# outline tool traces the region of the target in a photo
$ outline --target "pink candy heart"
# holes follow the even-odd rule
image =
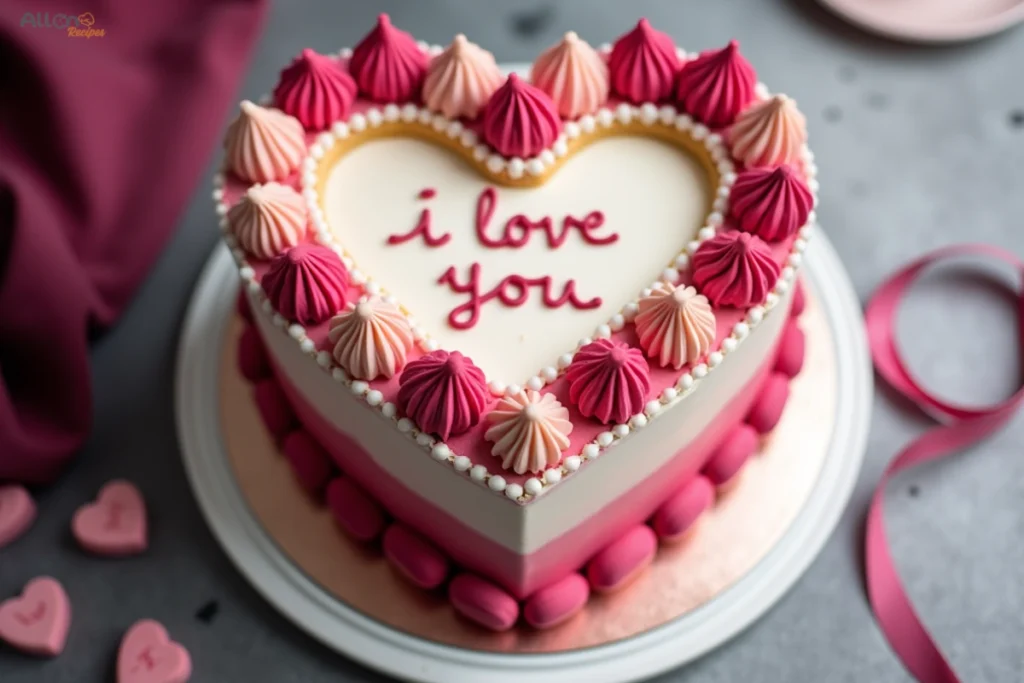
[[[170,640],[166,629],[156,621],[142,620],[131,627],[122,640],[118,656],[117,669],[117,683],[186,683],[191,675],[191,661],[187,650],[179,644]]]
[[[84,506],[77,511],[72,522],[73,534],[83,549],[98,555],[111,556],[124,556],[142,553],[148,546],[148,536],[145,503],[138,489],[131,483],[119,480],[108,483],[101,489],[95,502]]]
[[[50,577],[42,577],[33,580],[26,585],[21,596],[7,600],[0,605],[0,638],[16,648],[30,654],[49,657],[56,656],[63,650],[71,620],[71,609],[67,595],[60,583]]]
[[[34,502],[27,490],[19,485],[0,486],[0,549],[18,538],[29,528],[35,519],[37,510]]]

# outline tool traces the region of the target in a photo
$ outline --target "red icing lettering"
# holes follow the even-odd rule
[[[133,668],[133,672],[136,673],[142,670],[153,671],[157,665],[157,661],[152,650],[152,646],[147,646],[141,651],[140,651]]]
[[[500,239],[494,239],[487,234],[487,229],[497,207],[497,190],[493,187],[488,187],[482,191],[478,198],[475,221],[475,229],[478,240],[485,246],[491,248],[509,247],[518,248],[527,244],[533,231],[540,230],[546,234],[548,246],[553,249],[560,247],[565,243],[571,231],[576,230],[586,243],[599,246],[615,243],[620,236],[616,233],[604,236],[599,236],[594,234],[604,223],[604,214],[599,211],[591,211],[582,220],[568,214],[563,220],[560,231],[556,232],[552,218],[544,216],[536,222],[521,214],[514,215],[505,222]]]
[[[421,213],[419,221],[412,231],[401,235],[392,235],[388,237],[387,243],[393,245],[401,244],[421,236],[428,247],[440,247],[446,244],[451,238],[451,234],[447,232],[441,235],[436,237],[431,234],[431,214],[429,208],[424,208]]]
[[[428,187],[424,189],[419,193],[418,198],[424,200],[433,198],[436,194],[436,189]]]
[[[106,521],[105,528],[108,530],[117,530],[121,525],[121,520],[124,509],[120,503],[112,503],[109,508],[109,514]]]
[[[46,614],[46,604],[43,602],[39,602],[33,611],[28,613],[16,613],[15,618],[22,626],[30,626],[42,620]]]
[[[553,282],[550,276],[528,278],[518,275],[509,275],[491,290],[481,294],[479,284],[480,266],[477,262],[470,265],[469,280],[465,284],[459,283],[454,266],[448,268],[438,280],[439,284],[446,284],[455,292],[469,295],[468,300],[451,311],[448,317],[449,324],[455,329],[464,330],[472,328],[478,321],[482,305],[494,299],[500,300],[505,306],[514,307],[522,306],[529,297],[529,288],[535,287],[541,288],[544,305],[549,308],[559,308],[567,303],[578,310],[592,309],[601,305],[602,301],[598,296],[588,300],[581,300],[575,291],[576,284],[574,280],[568,280],[563,287],[561,295],[556,298],[553,293]]]

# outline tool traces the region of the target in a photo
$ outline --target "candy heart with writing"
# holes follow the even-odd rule
[[[171,641],[165,628],[158,622],[151,620],[142,620],[133,625],[124,636],[119,650],[117,666],[117,683],[185,683],[191,677],[191,661],[188,651],[178,643]]]
[[[148,547],[148,535],[145,504],[139,490],[130,482],[118,480],[109,483],[102,488],[95,502],[84,506],[77,511],[72,522],[73,534],[82,548],[97,555],[112,556],[127,556],[143,552]]]
[[[0,605],[0,639],[20,650],[30,654],[49,657],[56,656],[63,650],[71,620],[70,602],[60,582],[48,577],[42,577],[33,580],[26,585],[21,596],[7,600]]]
[[[19,485],[0,486],[0,548],[2,548],[15,540],[29,528],[35,519],[37,510],[34,502],[27,490]]]

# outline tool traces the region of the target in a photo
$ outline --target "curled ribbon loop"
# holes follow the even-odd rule
[[[897,346],[895,335],[896,312],[907,289],[928,266],[945,259],[967,255],[981,256],[1011,265],[1019,273],[1021,285],[1016,293],[1020,345],[1024,354],[1024,262],[1009,252],[987,245],[970,244],[947,247],[931,252],[906,266],[881,285],[869,302],[865,314],[870,349],[876,371],[895,390],[933,418],[940,417],[944,423],[930,429],[905,447],[887,466],[874,492],[868,513],[864,540],[866,585],[872,610],[889,643],[910,673],[921,683],[959,683],[959,679],[918,616],[902,584],[889,549],[884,522],[884,491],[888,480],[899,472],[962,450],[979,442],[1007,423],[1024,401],[1024,386],[1004,402],[989,406],[966,407],[947,401],[928,392],[911,375]]]

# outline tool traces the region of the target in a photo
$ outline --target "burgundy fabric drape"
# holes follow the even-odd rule
[[[262,0],[128,0],[74,4],[57,0],[26,0],[0,3],[0,479],[42,484],[55,478],[87,437],[92,420],[88,341],[95,332],[113,323],[165,244],[218,141],[238,83],[261,26],[264,8]]]

